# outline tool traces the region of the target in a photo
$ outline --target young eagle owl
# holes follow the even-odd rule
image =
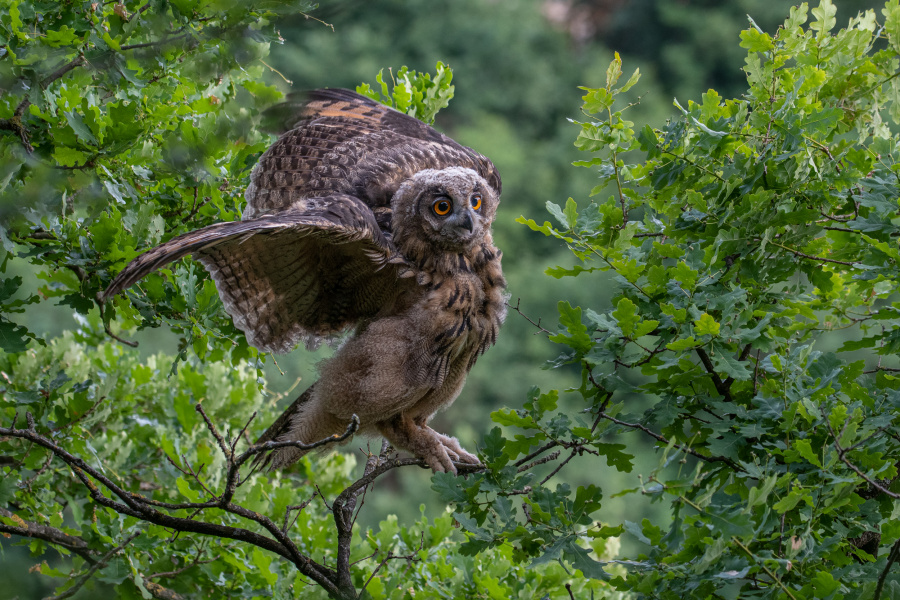
[[[453,462],[478,463],[476,457],[462,449],[457,440],[434,431],[426,424],[439,409],[449,406],[459,394],[468,373],[479,356],[494,343],[505,316],[505,282],[491,232],[501,189],[500,177],[488,158],[451,140],[420,121],[347,90],[324,89],[278,107],[287,131],[260,157],[246,192],[247,205],[241,221],[216,224],[175,238],[139,256],[122,270],[101,297],[102,302],[173,260],[191,253],[210,272],[226,309],[251,344],[263,351],[288,352],[302,339],[309,344],[352,328],[353,333],[320,368],[320,378],[264,433],[260,440],[315,442],[345,431],[355,413],[360,420],[360,433],[384,436],[396,447],[411,451],[436,471],[457,472]],[[277,450],[268,458],[274,468],[289,465],[304,454],[291,446]]]

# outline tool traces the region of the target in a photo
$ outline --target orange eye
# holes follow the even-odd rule
[[[450,213],[452,207],[450,202],[445,198],[441,198],[434,202],[432,207],[434,212],[439,216],[445,216]]]
[[[481,194],[475,194],[471,196],[470,201],[471,205],[474,210],[479,210],[482,202],[482,198]]]

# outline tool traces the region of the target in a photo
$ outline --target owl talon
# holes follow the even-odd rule
[[[479,465],[481,464],[478,458],[462,448],[457,439],[435,432],[436,436],[447,453],[453,461],[466,464]]]
[[[442,446],[436,446],[434,454],[422,457],[430,468],[435,472],[448,472],[454,475],[458,474],[457,470],[450,457]]]

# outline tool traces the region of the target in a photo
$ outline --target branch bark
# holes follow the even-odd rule
[[[91,550],[86,542],[79,537],[71,535],[53,527],[25,520],[7,509],[0,508],[0,515],[21,524],[16,526],[0,523],[0,533],[5,533],[42,540],[70,551],[83,558],[91,564],[96,562],[95,551]]]

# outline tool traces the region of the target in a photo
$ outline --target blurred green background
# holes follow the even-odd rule
[[[748,14],[760,28],[772,33],[788,14],[791,0],[398,0],[387,2],[364,0],[324,0],[316,11],[284,21],[280,28],[285,44],[271,48],[269,80],[286,92],[323,87],[353,87],[364,81],[372,83],[381,68],[386,78],[402,66],[430,73],[438,60],[453,68],[456,96],[437,119],[436,128],[493,159],[503,177],[503,195],[495,227],[495,240],[504,253],[503,267],[509,282],[510,303],[555,330],[557,301],[566,299],[573,305],[605,307],[613,289],[603,277],[555,280],[543,274],[546,267],[574,262],[565,247],[513,221],[521,215],[541,221],[550,219],[543,206],[548,201],[563,204],[570,195],[583,207],[596,178],[592,170],[570,166],[580,156],[572,143],[579,129],[567,120],[580,118],[581,86],[601,86],[614,51],[620,52],[626,77],[637,67],[643,72],[639,84],[628,93],[635,104],[625,116],[637,125],[659,126],[674,113],[673,97],[683,105],[713,87],[725,98],[739,96],[746,87],[742,69],[745,52],[739,46],[739,31],[749,26]],[[511,310],[497,345],[478,362],[456,404],[433,420],[436,429],[456,434],[470,450],[492,426],[489,413],[502,406],[520,407],[532,386],[563,390],[576,384],[577,370],[541,368],[559,351],[519,314]],[[587,459],[570,470],[603,489],[608,520],[666,519],[631,495],[627,499],[610,497],[621,489],[639,487],[638,473],[657,462],[649,444],[636,436],[621,440],[640,456],[633,474],[623,474]],[[406,468],[378,481],[378,493],[369,495],[362,518],[370,525],[393,513],[405,520],[418,515],[420,503],[430,511],[442,511],[430,489],[430,473]],[[315,365],[329,350],[310,353],[301,348],[267,366],[268,389],[285,406],[315,378]],[[0,590],[0,598],[39,598],[52,592],[49,580],[24,573],[35,560],[4,543],[3,569],[21,575]],[[43,303],[19,318],[33,331],[51,336],[74,325],[70,311]],[[140,353],[176,353],[177,341],[172,333],[159,329],[139,333]],[[875,1],[837,0],[839,27],[860,11],[881,5]],[[342,451],[350,451],[367,443],[359,438]],[[649,400],[635,397],[635,411]],[[261,418],[266,424],[277,416],[274,412]],[[569,400],[570,411],[581,409]]]

